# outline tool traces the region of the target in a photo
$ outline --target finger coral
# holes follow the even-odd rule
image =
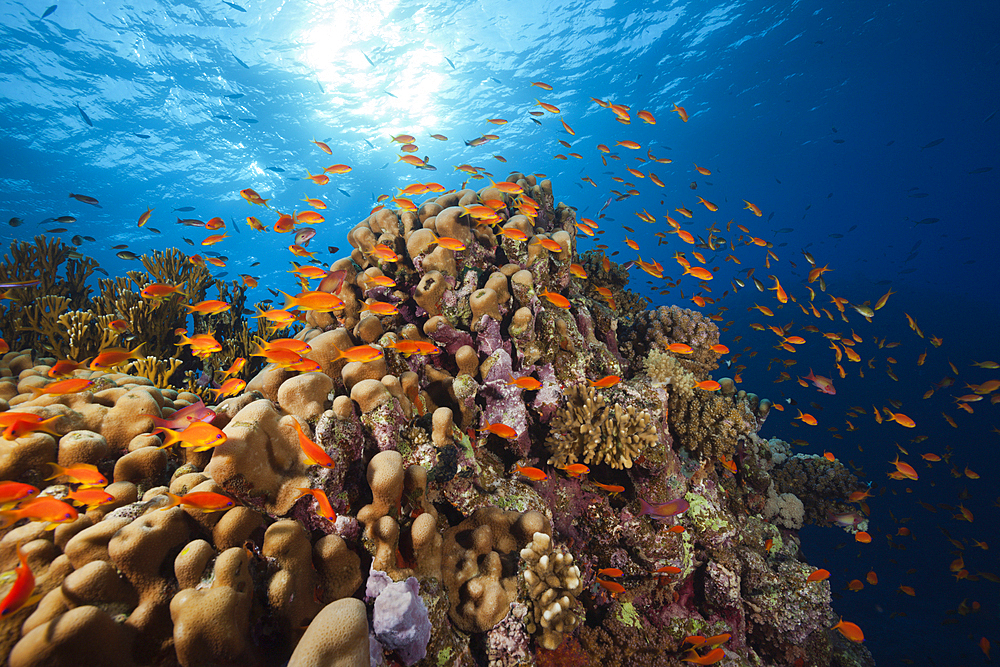
[[[579,569],[573,562],[573,557],[563,546],[554,546],[548,533],[534,533],[531,542],[519,553],[525,564],[523,578],[528,590],[529,614],[526,625],[529,632],[540,635],[538,642],[542,648],[552,650],[561,644],[564,637],[573,631],[580,622],[577,598],[583,587]]]
[[[557,466],[565,466],[581,460],[587,464],[606,464],[613,468],[629,468],[646,447],[654,445],[659,438],[655,425],[656,417],[648,410],[639,410],[634,404],[624,408],[620,401],[609,407],[604,397],[591,387],[576,386],[566,389],[567,403],[552,419],[546,445],[553,455],[549,462]]]

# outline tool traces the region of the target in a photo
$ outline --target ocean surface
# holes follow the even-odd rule
[[[663,263],[670,284],[632,268],[632,287],[653,301],[722,314],[722,340],[738,358],[715,375],[740,373],[741,386],[786,407],[772,412],[760,435],[807,441],[797,451],[833,454],[859,468],[871,487],[871,544],[860,544],[836,527],[808,527],[801,532],[806,560],[830,571],[837,613],[861,626],[878,665],[984,665],[981,637],[1000,643],[1000,489],[1000,403],[955,401],[1000,373],[972,363],[1000,360],[997,252],[1000,247],[1000,2],[877,2],[444,2],[276,1],[0,2],[0,248],[55,228],[64,240],[86,235],[78,247],[114,276],[139,267],[114,246],[139,254],[170,247],[225,258],[212,274],[258,278],[248,303],[272,298],[266,288],[295,292],[288,236],[252,230],[247,215],[273,226],[277,214],[243,200],[239,191],[251,187],[281,212],[307,208],[304,198],[320,198],[328,205],[309,249],[325,264],[350,252],[345,234],[396,188],[427,180],[458,189],[470,176],[454,167],[471,164],[502,178],[512,170],[546,174],[559,200],[599,223],[601,234],[579,241],[580,252],[601,244],[621,264],[638,256]],[[673,253],[694,251],[671,231],[666,215],[698,238],[711,226],[766,243],[704,254],[708,267],[719,267],[709,292],[681,273]],[[859,363],[843,359],[841,378],[829,342],[802,330],[805,325],[858,338]],[[199,245],[209,232],[178,220],[225,220],[227,238],[212,247]],[[399,161],[399,134],[410,134],[432,172]],[[832,311],[833,320],[778,303],[771,274],[796,301]],[[848,304],[843,322],[830,295],[872,306],[891,291],[869,322]],[[915,429],[875,421],[873,409],[893,406],[916,421]],[[775,334],[749,325],[785,327],[809,342],[783,351]],[[834,379],[836,396],[795,382],[810,371]],[[920,472],[916,481],[888,479],[897,454]],[[306,178],[335,163],[352,167],[320,186]],[[630,107],[628,126],[594,99]],[[847,583],[876,571],[879,583],[850,592]],[[828,272],[811,284],[806,253]],[[101,208],[67,197],[68,192],[96,198]],[[795,419],[798,410],[815,415],[817,427]],[[499,137],[482,145],[466,144],[488,133]],[[744,209],[744,199],[761,208],[761,218]],[[951,566],[961,555],[967,577]],[[975,519],[961,521],[960,503]],[[948,458],[926,463],[924,452]]]

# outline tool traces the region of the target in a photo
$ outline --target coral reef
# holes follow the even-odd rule
[[[103,281],[93,300],[84,288],[89,262],[71,259],[67,278],[50,278],[37,300],[19,296],[0,315],[11,349],[0,357],[0,414],[20,413],[0,454],[0,480],[36,485],[44,501],[14,500],[0,515],[0,570],[13,569],[20,549],[35,576],[36,599],[0,619],[0,650],[13,666],[76,665],[81,654],[107,665],[431,665],[680,665],[685,636],[732,634],[724,649],[730,665],[838,665],[829,583],[808,581],[797,532],[804,523],[826,523],[860,485],[839,463],[791,454],[785,443],[756,436],[771,405],[722,377],[718,393],[697,388],[717,366],[719,331],[710,320],[675,306],[646,313],[644,299],[627,290],[628,271],[598,253],[580,258],[588,279],[576,268],[576,210],[555,201],[550,181],[516,172],[487,187],[440,193],[409,210],[378,209],[349,230],[350,257],[335,262],[317,290],[334,308],[307,311],[285,341],[298,361],[255,358],[243,372],[250,382],[223,400],[202,383],[277,333],[258,319],[256,341],[243,318],[245,288],[216,281],[176,250],[142,258],[145,271]],[[125,372],[80,369],[66,373],[72,386],[58,385],[47,375],[62,355],[88,355],[127,342],[144,347]],[[173,334],[188,321],[183,302],[202,300],[213,286],[230,311],[193,315],[194,334],[214,332],[221,350],[197,359]],[[42,240],[17,247],[0,275],[12,278],[11,260],[53,273],[67,255],[65,249]],[[178,286],[185,294],[149,301],[135,291],[156,282]],[[129,329],[110,338],[99,332],[107,318],[122,319]],[[81,490],[103,488],[104,496],[85,504]],[[854,664],[870,664],[863,647],[852,647]]]

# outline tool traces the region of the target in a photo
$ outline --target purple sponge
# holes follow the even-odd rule
[[[385,647],[395,650],[401,659],[409,666],[424,658],[431,633],[431,625],[427,609],[419,595],[419,582],[415,577],[409,577],[406,581],[389,583],[375,598],[373,617],[373,629],[377,638]]]

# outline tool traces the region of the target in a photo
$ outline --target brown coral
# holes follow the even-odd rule
[[[624,407],[619,401],[608,407],[604,397],[591,387],[575,386],[566,389],[567,403],[551,420],[551,429],[545,443],[552,455],[548,463],[558,466],[565,466],[581,460],[588,465],[605,463],[614,468],[630,468],[643,449],[656,443],[659,438],[655,427],[656,417],[647,409],[640,410],[634,404]]]
[[[517,574],[507,555],[518,552],[538,532],[551,534],[551,527],[547,518],[538,512],[530,511],[525,513],[505,512],[495,507],[486,507],[478,510],[460,524],[445,531],[443,544],[442,573],[450,604],[449,615],[455,626],[466,632],[485,632],[494,626],[508,614],[511,604],[517,597]]]

